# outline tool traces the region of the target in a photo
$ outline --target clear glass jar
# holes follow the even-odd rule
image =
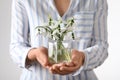
[[[72,41],[68,40],[64,41],[56,41],[50,40],[48,43],[49,48],[48,46],[49,58],[50,62],[53,63],[67,62],[70,62],[71,60],[71,55],[72,45]]]

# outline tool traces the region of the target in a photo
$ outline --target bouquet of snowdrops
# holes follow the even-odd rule
[[[71,18],[65,21],[64,21],[61,19],[57,20],[53,20],[51,16],[49,16],[49,18],[48,23],[45,23],[45,24],[41,26],[37,26],[36,28],[38,32],[38,34],[40,34],[45,37],[48,37],[51,42],[47,42],[49,43],[49,48],[48,50],[49,54],[49,58],[50,62],[55,63],[57,63],[65,61],[69,62],[71,59],[71,49],[66,47],[64,44],[64,39],[66,35],[67,37],[67,34],[70,34],[73,41],[75,38],[73,30],[74,26],[73,27],[74,22],[74,18]],[[51,45],[53,46],[50,46]]]

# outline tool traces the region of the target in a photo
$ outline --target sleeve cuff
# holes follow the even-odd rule
[[[83,66],[81,66],[76,72],[72,73],[72,76],[76,76],[76,75],[80,74],[83,69]]]
[[[20,67],[25,68],[29,69],[28,68],[32,65],[28,64],[30,65],[26,64],[26,60],[28,53],[32,48],[33,47],[27,47],[25,50],[25,51],[22,57],[22,66]]]

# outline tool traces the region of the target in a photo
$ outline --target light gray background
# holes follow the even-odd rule
[[[109,6],[108,24],[109,40],[109,56],[108,58],[102,66],[98,67],[95,71],[99,79],[100,80],[120,80],[120,74],[119,76],[120,68],[120,50],[119,52],[120,44],[120,0],[108,0]],[[13,63],[10,57],[9,52],[10,35],[10,31],[11,23],[10,25],[11,9],[11,4],[12,0],[0,0],[0,80],[19,80],[20,75],[21,71],[21,69],[16,66],[17,65]]]
[[[13,63],[11,57],[10,59],[9,51],[10,35],[10,26],[11,28],[10,24],[11,26],[10,22],[11,12],[10,13],[11,9],[11,4],[12,0],[0,0],[0,80],[19,80],[20,74],[21,73],[19,69],[16,65],[16,64]]]

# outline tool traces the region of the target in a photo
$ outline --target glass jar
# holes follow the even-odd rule
[[[50,40],[48,43],[49,48],[48,46],[49,58],[50,62],[53,63],[67,62],[70,62],[71,60],[71,55],[72,45],[72,41],[68,40],[64,41],[56,41]]]

